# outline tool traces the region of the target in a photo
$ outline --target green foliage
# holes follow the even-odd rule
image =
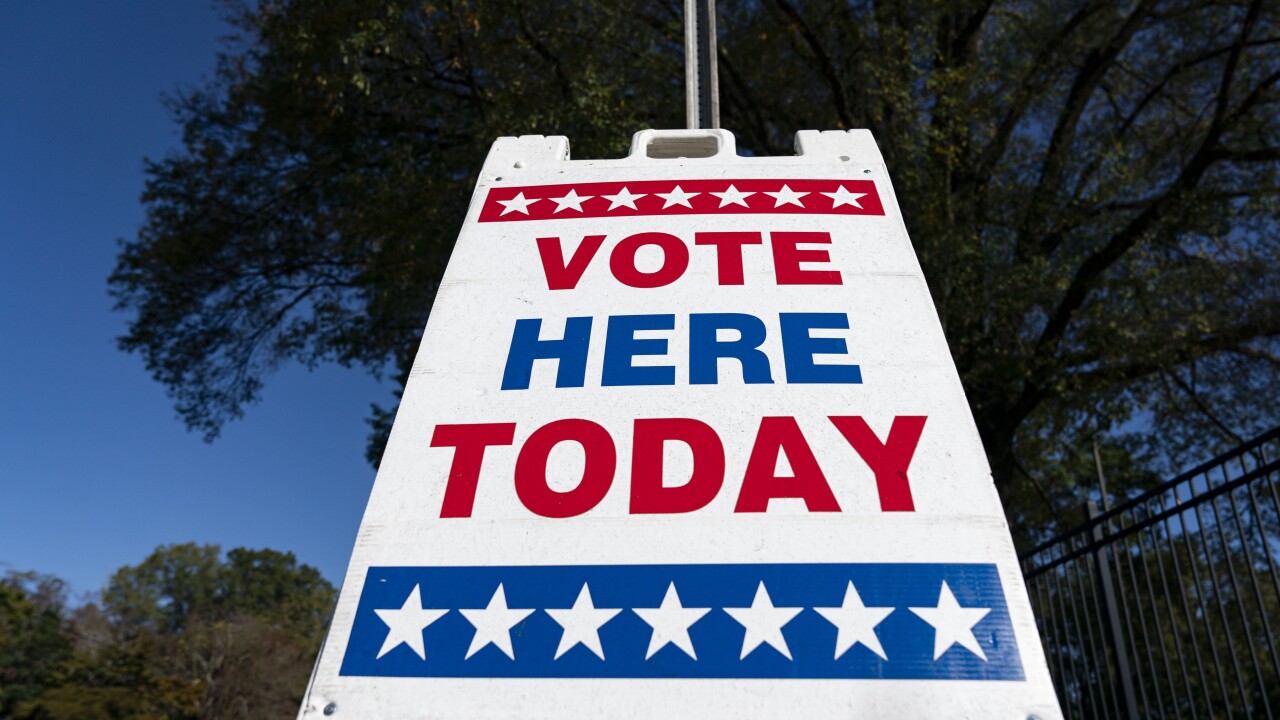
[[[236,613],[251,616],[266,624],[283,630],[299,641],[310,642],[323,636],[336,599],[333,587],[312,566],[298,565],[293,553],[281,553],[271,550],[253,550],[238,548],[228,552],[224,571],[225,605],[235,609]]]
[[[1092,469],[1089,438],[1100,432],[1122,489],[1280,421],[1272,389],[1280,378],[1280,234],[1278,229],[1280,5],[1254,0],[1167,0],[1047,2],[773,0],[720,5],[722,119],[752,154],[786,154],[795,129],[869,127],[881,145],[1007,508],[1026,533],[1041,533],[1078,504]],[[147,222],[124,246],[110,284],[120,306],[133,314],[121,347],[139,354],[172,394],[183,420],[210,437],[257,399],[265,376],[280,362],[359,364],[404,380],[485,150],[496,135],[567,134],[577,157],[617,156],[637,129],[682,125],[682,32],[679,3],[517,1],[275,0],[231,11],[240,39],[221,57],[215,81],[171,100],[185,137],[182,150],[148,165]],[[390,412],[375,407],[373,426],[384,433]]]
[[[182,632],[193,617],[214,616],[223,592],[221,551],[218,546],[188,544],[163,546],[138,565],[121,568],[111,578],[103,594],[103,604],[118,626],[131,634],[147,631],[158,634],[170,634]]]
[[[334,603],[336,591],[313,567],[298,564],[292,553],[237,548],[223,556],[218,547],[187,544],[160,547],[140,564],[117,570],[102,594],[102,602],[69,610],[56,580],[28,575],[12,575],[0,584],[0,720],[191,719],[286,717],[295,715]]]
[[[10,717],[19,705],[38,696],[55,682],[57,669],[71,654],[71,642],[62,632],[62,584],[54,578],[27,573],[9,573],[0,579],[0,718]]]
[[[223,561],[219,546],[188,544],[162,546],[139,565],[122,568],[112,576],[103,595],[103,605],[119,629],[129,633],[178,634],[194,623],[222,622],[238,616],[249,616],[280,628],[299,640],[313,639],[322,633],[335,600],[332,587],[313,567],[297,564],[294,554],[267,550],[232,549]]]

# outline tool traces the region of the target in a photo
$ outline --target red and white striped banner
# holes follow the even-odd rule
[[[770,214],[885,215],[873,180],[801,179],[721,179],[716,180],[680,180],[584,183],[492,188],[486,198],[479,219],[480,223],[553,219],[718,214]]]

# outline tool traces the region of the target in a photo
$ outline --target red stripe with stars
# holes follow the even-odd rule
[[[885,215],[873,180],[801,179],[722,179],[718,180],[644,181],[584,183],[491,188],[485,200],[478,222],[498,222],[582,218],[722,214],[766,214]]]

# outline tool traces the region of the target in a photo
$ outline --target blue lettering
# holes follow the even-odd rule
[[[737,359],[741,364],[744,384],[772,384],[769,358],[759,348],[766,338],[766,327],[762,320],[750,314],[732,313],[707,313],[690,315],[690,384],[716,384],[718,380],[718,359],[723,358]],[[740,335],[739,339],[723,341],[717,339],[717,332],[721,329],[737,330]]]
[[[841,383],[846,384],[861,384],[860,366],[854,364],[847,365],[817,364],[813,361],[814,354],[848,354],[846,342],[843,338],[815,338],[810,335],[811,329],[849,329],[848,315],[841,313],[780,313],[780,321],[787,382],[793,384]]]
[[[637,367],[632,364],[632,359],[639,355],[663,355],[667,353],[668,342],[665,338],[637,339],[634,332],[641,330],[674,330],[674,314],[657,315],[622,315],[609,317],[603,363],[602,386],[675,385],[675,366],[647,366]]]
[[[592,321],[592,317],[570,317],[566,319],[564,337],[558,340],[539,340],[542,319],[517,319],[502,381],[502,390],[528,389],[534,361],[541,359],[553,359],[558,360],[556,387],[584,387],[585,374]]]

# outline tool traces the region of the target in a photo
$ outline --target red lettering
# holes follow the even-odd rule
[[[572,517],[586,512],[596,506],[609,491],[616,468],[616,449],[608,431],[597,423],[581,419],[566,419],[551,422],[535,431],[524,444],[517,457],[514,476],[516,494],[530,512],[546,517],[559,518]],[[558,492],[549,486],[546,473],[549,454],[556,445],[566,441],[579,442],[585,454],[584,476],[576,487],[565,492]]]
[[[725,472],[725,455],[722,443],[713,428],[701,421],[683,418],[635,419],[632,453],[631,496],[630,513],[635,514],[668,513],[687,513],[703,508],[716,496],[722,486]],[[664,486],[664,443],[669,440],[685,443],[693,453],[693,472],[687,483],[677,486]]]
[[[485,449],[492,445],[512,445],[516,423],[484,424],[438,425],[433,433],[430,447],[454,447],[455,451],[446,485],[440,518],[471,517],[477,486]]]
[[[743,246],[747,244],[762,244],[761,234],[757,232],[697,232],[695,236],[695,245],[713,245],[716,249],[719,285],[744,285]]]
[[[735,512],[739,513],[767,511],[769,501],[774,498],[802,498],[809,512],[839,512],[840,508],[813,453],[793,417],[763,417],[747,465]],[[774,475],[778,456],[784,450],[794,473],[792,477]]]
[[[556,237],[537,238],[537,244],[549,290],[574,289],[584,273],[591,260],[599,249],[605,239],[605,235],[590,235],[584,237],[568,262],[565,262],[560,238]]]
[[[914,511],[913,499],[907,472],[920,438],[926,420],[926,416],[897,416],[892,423],[887,440],[883,444],[861,416],[833,416],[829,418],[846,440],[874,472],[882,511]]]
[[[646,232],[630,236],[621,241],[614,249],[610,257],[610,269],[616,279],[626,285],[637,288],[654,288],[668,285],[680,277],[688,267],[689,259],[689,251],[684,241],[673,235],[657,232]],[[663,263],[659,269],[651,273],[641,272],[636,266],[636,255],[639,249],[646,245],[656,245],[663,250]]]
[[[634,420],[631,469],[630,506],[631,514],[667,514],[696,512],[711,503],[723,487],[726,469],[725,447],[713,426],[691,418],[643,418]],[[528,510],[543,517],[564,518],[578,516],[596,507],[610,491],[617,467],[617,450],[609,432],[599,424],[583,419],[563,419],[549,423],[533,432],[518,452],[513,473],[516,495]],[[734,513],[766,512],[772,498],[799,498],[810,512],[840,512],[840,507],[812,450],[794,417],[763,417],[760,423],[747,463]],[[927,420],[925,416],[896,416],[883,443],[861,416],[832,416],[828,418],[873,473],[882,512],[910,512],[915,510],[908,471]],[[471,518],[487,447],[513,445],[516,423],[437,425],[429,445],[455,448],[443,495],[440,518]],[[551,488],[547,476],[549,457],[556,446],[565,441],[578,442],[586,458],[582,478],[573,489],[561,492]],[[692,452],[693,462],[689,479],[681,485],[665,485],[664,453],[666,442],[683,442]],[[778,477],[775,466],[784,452],[794,474]]]
[[[770,234],[776,277],[778,285],[842,285],[841,273],[836,270],[819,270],[802,268],[800,263],[830,263],[830,257],[827,250],[798,248],[799,243],[814,244],[831,244],[830,234],[826,232],[774,232]]]

